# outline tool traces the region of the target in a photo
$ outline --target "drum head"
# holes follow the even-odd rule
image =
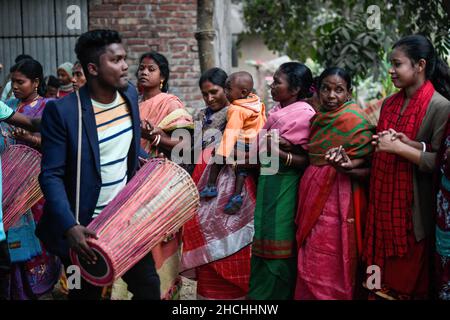
[[[98,246],[94,244],[89,241],[89,244],[96,255],[97,259],[96,264],[88,264],[84,259],[80,258],[75,252],[71,250],[70,254],[72,262],[80,267],[83,278],[90,283],[97,286],[108,286],[114,282],[114,272],[111,261],[105,251]]]

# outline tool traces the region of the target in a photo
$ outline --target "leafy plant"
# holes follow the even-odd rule
[[[442,0],[417,1],[359,0],[337,1],[333,0],[317,1],[306,0],[302,1],[288,0],[244,0],[244,16],[250,33],[260,34],[270,49],[289,56],[293,59],[304,61],[309,57],[323,66],[340,66],[347,69],[357,82],[370,77],[375,81],[380,80],[385,91],[389,93],[392,88],[386,82],[386,70],[387,56],[394,42],[402,36],[417,33],[421,33],[429,37],[434,44],[438,53],[443,56],[448,56],[450,51],[450,18],[442,5]],[[368,29],[367,21],[371,14],[367,13],[367,8],[371,5],[377,5],[380,10],[381,29]]]

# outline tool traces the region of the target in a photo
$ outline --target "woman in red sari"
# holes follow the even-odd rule
[[[368,266],[377,265],[381,271],[381,288],[372,289],[379,296],[389,299],[423,299],[429,297],[429,276],[433,233],[435,225],[433,221],[435,200],[433,193],[433,175],[436,165],[436,156],[450,111],[448,66],[436,56],[435,50],[428,39],[420,35],[412,35],[399,40],[393,47],[391,58],[392,67],[389,71],[394,85],[401,90],[385,100],[382,107],[376,135],[373,142],[376,147],[372,165],[371,174],[369,207],[365,234],[364,257]]]
[[[373,149],[371,142],[373,129],[363,111],[351,98],[351,79],[345,70],[338,68],[328,68],[319,77],[319,96],[321,105],[312,121],[308,150],[310,165],[306,170],[300,183],[297,219],[298,230],[296,234],[298,249],[298,269],[295,299],[302,300],[328,299],[349,300],[354,298],[358,262],[357,257],[360,234],[358,231],[361,224],[360,214],[365,203],[360,199],[364,194],[361,178],[368,175],[367,160]]]

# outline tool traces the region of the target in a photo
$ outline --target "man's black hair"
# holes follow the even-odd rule
[[[99,29],[97,30],[93,30],[82,34],[78,39],[75,47],[75,51],[77,58],[81,65],[83,69],[85,74],[88,75],[87,69],[87,65],[90,63],[99,64],[99,58],[106,50],[105,48],[109,45],[115,43],[123,43],[120,35],[117,31],[111,30],[103,30]]]

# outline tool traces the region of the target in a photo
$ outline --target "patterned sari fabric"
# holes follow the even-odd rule
[[[154,97],[140,103],[139,108],[141,120],[148,120],[152,125],[160,128],[169,134],[176,129],[193,129],[194,125],[192,117],[186,110],[183,104],[179,99],[179,98],[173,95],[165,93],[160,93]],[[141,141],[141,145],[145,151],[151,155],[156,155],[156,148],[152,147],[150,141],[142,138]]]
[[[35,225],[39,220],[42,215],[44,200],[42,199],[27,212],[23,215],[19,221],[8,230],[8,244],[12,263],[11,274],[9,289],[9,297],[14,300],[20,300],[35,299],[44,294],[52,290],[58,279],[61,272],[61,265],[58,258],[48,253],[34,234],[35,230]],[[20,101],[16,99],[8,101],[9,106],[18,112],[32,118],[41,117],[48,99],[41,98],[27,105],[20,105]]]
[[[217,184],[219,193],[218,197],[208,200],[202,200],[198,214],[183,226],[183,246],[182,269],[187,270],[195,268],[197,281],[197,299],[243,299],[247,296],[250,270],[250,248],[249,244],[253,235],[253,215],[255,200],[255,184],[251,177],[246,178],[244,189],[243,206],[233,217],[223,213],[224,207],[234,190],[234,183],[235,175],[229,166],[225,166],[219,175]],[[203,188],[207,181],[211,167],[208,164],[214,149],[220,142],[221,137],[214,134],[225,130],[227,115],[227,107],[217,112],[212,113],[208,108],[201,112],[199,117],[202,121],[203,137],[201,146],[196,146],[203,150],[193,172],[192,177],[199,189]]]
[[[438,170],[439,168],[438,177],[437,208],[436,223],[436,254],[437,282],[438,298],[442,300],[450,300],[450,168],[447,164],[448,160],[446,155],[446,151],[450,146],[450,119],[449,117],[442,144],[441,149],[438,155]]]
[[[300,185],[299,196],[299,206],[296,220],[298,227],[296,237],[299,250],[298,257],[298,272],[295,299],[344,299],[348,300],[353,298],[355,285],[358,247],[358,227],[361,223],[361,217],[360,213],[364,211],[364,203],[361,199],[361,185],[353,181],[346,175],[335,170],[324,158],[325,154],[330,148],[342,146],[352,160],[367,157],[372,151],[371,138],[374,128],[369,122],[362,109],[353,102],[349,102],[332,111],[320,110],[314,118],[311,127],[311,140],[309,145],[310,165],[305,172]]]
[[[298,187],[301,174],[299,170],[280,164],[280,169],[273,175],[260,175],[258,182],[256,207],[255,212],[255,233],[252,247],[251,272],[249,298],[257,300],[292,299],[294,293],[296,272],[295,219]],[[310,130],[310,121],[315,112],[313,108],[305,102],[300,101],[282,108],[278,105],[271,109],[264,130],[277,130],[279,135],[292,143],[305,149],[309,140]]]
[[[410,284],[416,283],[419,276],[425,273],[422,268],[427,245],[422,241],[418,243],[411,241],[414,237],[412,219],[413,191],[413,172],[414,164],[396,155],[384,152],[378,152],[374,155],[371,172],[369,209],[365,235],[364,258],[368,265],[377,264],[383,271],[383,281],[386,286],[393,290],[392,294],[398,296],[411,296],[419,295]],[[387,99],[381,111],[377,132],[392,129],[403,133],[412,140],[415,140],[432,97],[435,91],[431,82],[427,81],[416,92],[402,113],[406,93],[403,90]],[[414,268],[417,272],[408,279],[400,277],[395,278],[395,273],[401,269],[395,266],[407,267],[410,271]]]

